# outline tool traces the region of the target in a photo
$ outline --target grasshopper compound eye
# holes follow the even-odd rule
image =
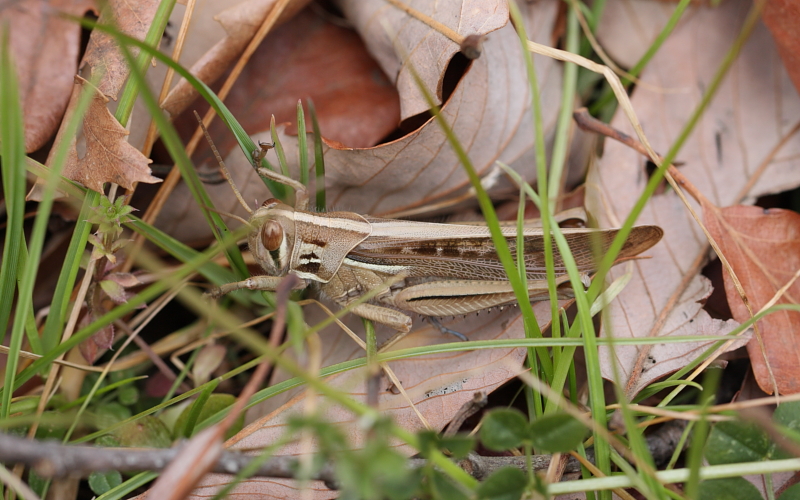
[[[261,229],[261,241],[265,248],[270,252],[275,251],[279,248],[284,238],[284,233],[280,223],[274,220],[268,220]]]

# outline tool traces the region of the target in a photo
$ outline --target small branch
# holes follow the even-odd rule
[[[163,470],[185,448],[186,443],[167,449],[111,448],[88,446],[64,445],[56,441],[33,441],[0,432],[0,462],[9,464],[20,463],[33,467],[43,477],[85,476],[94,471],[122,471]],[[476,479],[483,479],[499,468],[511,466],[527,471],[526,456],[487,457],[472,453],[458,464]],[[647,437],[648,447],[656,463],[663,463],[671,456],[685,426],[684,421],[672,421]],[[280,478],[293,478],[297,469],[297,457],[271,457],[257,469],[253,476]],[[256,457],[235,452],[224,452],[211,471],[226,474],[236,474],[250,464]],[[334,465],[328,462],[312,479],[320,480],[329,485],[336,485]],[[550,462],[550,455],[534,455],[532,461],[535,470],[546,470]],[[569,458],[564,472],[576,472],[580,470],[580,464],[575,458]],[[413,458],[408,460],[409,469],[419,468],[427,464],[424,459]],[[592,450],[588,449],[587,456],[590,461],[594,460]]]
[[[446,437],[455,435],[466,420],[473,415],[485,407],[488,403],[488,395],[482,391],[478,391],[473,394],[473,398],[469,401],[465,403],[455,415],[442,433]]]
[[[573,117],[576,123],[582,130],[596,133],[618,141],[645,156],[649,158],[646,148],[639,140],[591,116],[586,108],[582,108],[577,110],[573,113]],[[673,164],[668,167],[667,173],[696,200],[699,204],[712,204]],[[658,160],[662,160],[661,156],[657,155]]]
[[[32,467],[44,477],[87,476],[90,472],[115,470],[120,471],[163,470],[185,448],[185,444],[166,449],[111,448],[104,447],[64,445],[57,441],[33,441],[0,432],[0,463],[22,463]],[[259,468],[255,475],[260,476],[287,478],[293,477],[297,460],[293,457],[274,457]],[[212,470],[217,473],[236,474],[250,463],[255,457],[249,456],[234,452],[224,452]],[[332,468],[326,466],[320,473],[318,479],[329,481],[333,480]]]

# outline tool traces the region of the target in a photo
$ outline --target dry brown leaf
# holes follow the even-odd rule
[[[112,182],[129,189],[137,182],[157,183],[162,180],[150,175],[149,159],[127,142],[128,131],[120,125],[107,108],[108,98],[95,91],[83,124],[83,129],[86,145],[86,154],[79,159],[74,140],[62,175],[76,181],[93,190],[102,192],[104,182]],[[89,83],[81,79],[79,86],[85,86]]]
[[[397,92],[371,57],[355,32],[329,22],[310,9],[306,9],[268,35],[245,68],[225,102],[245,130],[252,131],[268,130],[272,114],[278,122],[296,122],[296,100],[312,98],[316,109],[321,129],[328,131],[327,138],[351,147],[367,147],[375,144],[395,129],[400,119]],[[209,131],[220,151],[239,151],[234,138],[221,120],[214,120]],[[216,168],[217,162],[206,142],[202,142],[192,157],[197,165]],[[189,137],[198,126],[193,112],[185,112],[175,122],[184,137]],[[207,109],[207,105],[195,103],[190,111]],[[311,130],[310,114],[306,112],[307,130]],[[296,135],[296,123],[287,130],[291,135]]]
[[[792,136],[773,158],[771,153],[800,117],[800,100],[780,61],[768,31],[758,26],[677,159],[685,163],[681,170],[717,207],[739,203],[740,192],[755,175],[754,184],[744,196],[750,203],[757,196],[793,188],[800,184],[800,136]],[[706,279],[697,275],[708,253],[705,237],[672,190],[651,199],[637,223],[660,225],[666,233],[661,243],[648,252],[652,259],[635,261],[632,281],[611,305],[605,328],[616,337],[624,338],[666,335],[719,334],[729,332],[735,323],[713,320],[698,305],[711,290]],[[643,80],[656,88],[687,89],[681,93],[662,93],[638,86],[631,100],[652,145],[663,153],[676,138],[733,41],[751,3],[743,0],[734,0],[715,8],[695,7],[691,16],[675,30],[642,75]],[[603,155],[587,179],[587,209],[598,217],[603,226],[616,226],[630,211],[647,182],[643,157],[624,146],[608,141]],[[681,368],[699,345],[664,344],[651,349],[623,346],[614,349],[628,394],[632,395],[657,378]],[[611,356],[605,351],[604,376],[612,378]],[[626,119],[618,115],[612,124],[630,133]],[[660,10],[662,3],[642,1],[640,6]],[[769,161],[765,176],[756,172],[763,161]],[[612,279],[625,272],[623,266],[610,272]],[[659,318],[666,318],[665,325],[651,333]],[[646,370],[649,355],[660,363]],[[680,293],[683,278],[689,280],[684,292]],[[679,293],[677,302],[669,307],[670,298]],[[620,37],[631,31],[619,28]]]
[[[462,405],[471,399],[476,391],[491,392],[521,371],[526,349],[496,349],[449,353],[391,362],[390,367],[432,429],[439,431],[449,422]],[[286,434],[288,418],[303,412],[307,395],[304,391],[296,390],[274,397],[250,411],[250,418],[261,416],[225,444],[231,449],[253,450],[274,444]],[[521,319],[517,309],[472,315],[447,326],[464,334],[472,340],[511,339],[524,337]],[[396,424],[409,431],[423,430],[425,426],[403,395],[393,391],[391,382],[384,376],[381,382],[379,401],[381,412],[392,416]],[[236,499],[286,498],[302,498],[294,481],[265,478],[251,478],[237,486],[232,494]],[[323,367],[347,360],[364,357],[364,351],[342,332],[330,327],[319,335],[323,343]],[[361,447],[365,436],[359,425],[359,419],[349,411],[323,399],[317,403],[325,420],[341,426],[355,448]],[[346,392],[353,399],[365,403],[366,370],[360,369],[326,378],[326,384],[335,389]],[[434,328],[427,326],[414,331],[391,349],[398,349],[454,342],[454,337],[446,336]],[[231,479],[227,475],[209,474],[189,498],[197,500],[211,496]],[[331,498],[337,494],[318,482],[311,482],[309,487],[315,499]],[[549,304],[541,302],[534,306],[542,328],[548,323],[540,318],[549,318]],[[301,450],[296,442],[278,450],[278,455],[297,455]],[[284,373],[279,373],[273,384],[289,377]],[[306,315],[311,325],[320,315]],[[385,339],[392,332],[378,329]],[[413,453],[412,449],[401,447],[402,452]]]
[[[95,7],[95,2],[88,0],[78,2],[63,0],[20,2],[4,2],[0,8],[0,22],[10,29],[9,40],[16,67],[21,96],[25,126],[25,152],[35,151],[53,136],[65,111],[72,90],[73,78],[77,69],[81,27],[78,23],[61,17],[59,13],[80,16]]]
[[[114,324],[106,326],[81,343],[78,348],[86,363],[92,364],[96,361],[98,357],[113,347],[113,343],[115,334]],[[79,329],[87,326],[98,319],[99,315],[91,314],[87,312],[79,324]]]
[[[357,149],[328,144],[325,153],[328,206],[376,215],[423,207],[433,202],[462,194],[469,188],[468,179],[440,127],[431,118],[421,127],[397,140],[371,148]],[[488,174],[497,160],[510,164],[527,179],[535,178],[533,139],[534,135],[528,83],[518,38],[512,27],[508,25],[490,35],[484,46],[483,55],[471,64],[442,110],[481,176]],[[199,217],[196,221],[185,218],[197,211],[185,186],[179,187],[156,224],[183,241],[197,241],[210,236],[207,226]],[[535,60],[541,88],[545,130],[548,135],[555,124],[561,77],[558,62],[538,56]],[[267,195],[247,159],[237,150],[224,159],[246,200],[263,200]],[[549,41],[557,9],[557,2],[544,1],[524,5],[528,35],[541,43]],[[243,215],[228,186],[211,186],[209,193],[218,209]],[[297,139],[282,135],[281,139],[290,165],[297,165]],[[264,133],[253,138],[269,141],[269,135]]]
[[[128,77],[129,69],[121,52],[113,36],[105,32],[94,30],[91,35],[81,66],[82,71],[87,71],[90,76],[100,75],[101,79],[97,84],[100,91],[105,95],[115,100],[118,94]],[[99,24],[113,22],[115,27],[122,33],[139,40],[143,40],[151,24],[160,2],[156,0],[130,2],[122,0],[108,0],[98,20]],[[138,49],[132,48],[134,54],[138,54]]]
[[[414,79],[411,68],[417,72],[425,88],[438,99],[439,104],[442,100],[442,88],[445,72],[452,58],[460,49],[459,45],[420,22],[411,18],[404,12],[384,0],[340,0],[339,5],[346,18],[350,20],[385,73],[394,81],[401,98],[401,116],[403,120],[428,110],[429,106]],[[401,2],[442,23],[462,36],[477,34],[485,35],[506,26],[509,18],[507,2],[503,0],[467,0],[444,2],[430,2],[426,0]],[[511,55],[513,61],[521,61]]]
[[[764,3],[762,18],[774,37],[780,54],[785,66],[797,89],[800,90],[800,32],[797,28],[797,23],[800,18],[800,0],[771,0]]]
[[[597,27],[596,37],[609,56],[620,66],[629,68],[636,64],[652,44],[676,8],[674,3],[645,0],[616,0],[606,5],[601,23]],[[694,10],[691,6],[685,13],[679,25],[685,23],[693,14]]]
[[[277,0],[248,0],[233,6],[227,0],[210,1],[196,7],[187,36],[187,48],[183,51],[180,62],[185,65],[192,64],[190,69],[191,73],[210,86],[228,70],[252,39],[265,18],[275,4]],[[163,109],[173,116],[177,116],[200,95],[186,80],[181,79],[167,96],[162,104]],[[276,22],[278,26],[292,18],[309,3],[309,0],[291,1]],[[198,53],[192,46],[206,47],[210,37],[217,35],[220,24],[224,31],[224,35],[204,52]],[[270,71],[283,70],[280,66],[268,63]]]
[[[704,203],[704,222],[739,279],[755,314],[800,270],[800,214],[788,210],[768,209],[752,206],[733,206],[720,209]],[[800,392],[800,312],[780,311],[771,314],[758,322],[762,344],[755,337],[747,344],[754,373],[759,386],[764,392],[772,393],[774,386],[766,363],[768,363],[780,394],[792,394]],[[750,313],[741,299],[728,273],[723,273],[727,298],[734,317],[737,321],[743,322],[751,318]],[[796,281],[776,303],[781,304],[800,304],[800,282]]]

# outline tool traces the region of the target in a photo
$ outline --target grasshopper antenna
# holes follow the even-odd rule
[[[220,169],[233,191],[237,199],[247,212],[252,215],[253,211],[247,204],[232,179],[230,173],[216,147],[205,125],[196,110],[194,112],[196,117],[207,141],[211,148],[214,155],[218,162]],[[234,217],[241,220],[239,217],[233,216]]]
[[[205,209],[211,211],[220,215],[228,217],[239,221],[246,225],[250,225],[250,222],[243,218],[231,213],[223,211],[218,210],[212,207],[204,206]]]

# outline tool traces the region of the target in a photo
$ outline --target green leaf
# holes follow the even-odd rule
[[[505,467],[496,471],[492,474],[478,487],[477,491],[479,499],[505,500],[516,500],[520,498],[525,491],[528,483],[528,479],[526,475],[522,470],[511,467]]]
[[[131,406],[137,403],[139,399],[140,394],[138,388],[133,385],[127,385],[120,387],[117,393],[117,397],[120,404],[127,406]]]
[[[698,500],[763,500],[762,496],[755,486],[746,480],[740,477],[732,478],[707,480],[700,483]]]
[[[224,409],[229,407],[235,403],[236,399],[232,394],[211,394],[206,401],[198,415],[197,422],[202,422],[209,417]],[[175,423],[174,430],[175,437],[182,437],[182,433],[197,400],[183,410]],[[225,439],[231,437],[243,428],[244,420],[244,413],[241,413],[235,422],[225,434]],[[195,428],[195,432],[199,429]]]
[[[123,286],[116,282],[112,280],[101,280],[100,283],[101,289],[110,297],[112,301],[119,304],[127,302],[127,294]]]
[[[717,423],[712,430],[706,445],[705,456],[709,463],[713,465],[769,460],[775,451],[775,446],[766,433],[755,424],[730,421]]]
[[[203,390],[197,398],[185,411],[185,420],[179,417],[174,430],[175,434],[175,438],[190,438],[195,432],[195,426],[199,421],[199,417],[207,402],[219,382],[218,378],[203,387]],[[180,427],[176,426],[180,423]]]
[[[796,484],[784,490],[784,492],[777,498],[780,500],[800,500],[800,484]],[[780,405],[783,406],[783,403]]]
[[[422,431],[418,432],[419,451],[421,456],[426,457],[432,452],[439,449],[439,441],[437,432],[426,430]]]
[[[588,434],[588,428],[570,415],[563,413],[557,413],[541,417],[530,424],[530,438],[535,448],[547,453],[553,453],[560,452],[565,453],[576,449]]]
[[[463,435],[455,435],[457,436],[444,437],[440,438],[440,447],[448,451],[452,457],[457,460],[465,457],[474,449],[475,441],[471,436]]]
[[[481,441],[487,448],[497,451],[501,451],[513,448],[519,447],[523,441],[529,438],[529,426],[528,422],[522,413],[517,410],[509,409],[500,409],[491,411],[484,417],[480,432]]]
[[[113,425],[132,416],[131,410],[125,406],[117,402],[113,402],[103,404],[95,409],[95,421],[98,429],[103,429]]]
[[[95,445],[105,447],[119,447],[120,445],[119,441],[114,436],[110,435],[101,436],[95,440]]]
[[[443,437],[434,431],[423,430],[418,433],[419,451],[421,456],[425,457],[429,456],[431,452],[438,451],[446,451],[455,459],[464,458],[474,447],[474,438],[464,435],[459,436]]]
[[[777,424],[787,427],[793,430],[800,431],[800,402],[790,402],[786,403],[781,403],[775,410],[773,417],[773,421]]]
[[[96,495],[100,495],[105,493],[118,486],[122,483],[122,478],[120,472],[116,471],[108,471],[104,472],[92,472],[88,479],[89,486]]]
[[[468,498],[462,490],[457,487],[445,474],[435,470],[429,475],[429,484],[431,497],[437,500],[467,500]]]
[[[365,448],[336,455],[335,461],[337,480],[340,486],[340,498],[386,498],[394,500],[412,499],[419,481],[414,481],[415,472],[406,467],[407,461],[406,457],[390,447],[387,436],[380,436],[375,439],[370,439],[366,444]]]
[[[115,431],[113,435],[119,439],[121,446],[129,447],[150,448],[165,448],[170,446],[172,441],[169,431],[164,423],[157,418],[148,415],[136,421],[128,423]]]
[[[47,489],[50,483],[50,479],[45,478],[41,476],[33,470],[31,470],[28,475],[28,484],[34,492],[42,498],[46,495]]]

